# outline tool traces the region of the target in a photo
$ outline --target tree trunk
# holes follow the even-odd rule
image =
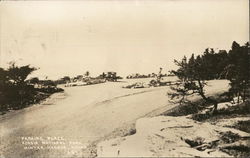
[[[213,114],[216,114],[217,112],[218,102],[215,100],[205,96],[202,84],[201,83],[199,79],[198,82],[200,90],[199,93],[204,100],[208,103],[209,103],[213,104],[214,108],[213,110]]]
[[[240,100],[240,92],[238,92],[237,104],[239,104]]]
[[[244,103],[246,99],[246,88],[244,86],[243,90],[243,94],[242,99]]]
[[[218,103],[216,102],[214,102],[214,107],[213,114],[216,114],[217,112]]]

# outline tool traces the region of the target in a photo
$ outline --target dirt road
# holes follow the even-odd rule
[[[120,88],[127,83],[119,82],[115,83],[107,83],[95,85],[76,87],[72,87],[66,88],[64,93],[55,94],[49,99],[42,104],[33,106],[22,110],[9,113],[0,117],[1,133],[0,131],[1,143],[0,149],[1,153],[1,157],[57,157],[79,156],[79,152],[81,148],[93,141],[97,140],[110,133],[116,129],[135,122],[135,120],[157,109],[164,107],[169,104],[166,94],[169,87],[136,89],[128,89]],[[61,139],[63,143],[74,145],[74,143],[79,145],[79,148],[76,147],[69,150],[63,149],[56,149],[50,144],[45,147],[52,147],[50,148],[38,148],[41,141],[50,139],[50,137],[59,137],[61,138],[56,138],[51,142],[60,142]],[[28,146],[29,147],[35,146],[35,149],[23,149]]]

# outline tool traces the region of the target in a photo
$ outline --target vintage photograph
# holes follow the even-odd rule
[[[0,158],[49,158],[122,157],[250,157],[250,54],[249,31],[249,0],[72,0],[0,0]]]

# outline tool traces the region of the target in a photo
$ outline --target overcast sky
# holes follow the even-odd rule
[[[143,73],[159,72],[159,67],[163,67],[164,73],[174,68],[173,59],[180,59],[185,55],[189,56],[191,53],[199,54],[203,52],[205,48],[210,47],[217,49],[224,49],[228,50],[234,40],[242,44],[246,43],[249,39],[249,7],[248,0],[176,0],[136,1],[131,0],[125,1],[106,0],[102,1],[99,0],[95,1],[22,1],[0,2],[0,66],[5,67],[9,61],[16,61],[19,65],[28,64],[41,68],[34,75],[39,77],[48,76],[53,79],[66,75],[82,74],[88,70],[93,76],[105,71],[116,71],[121,75],[125,75],[136,72]]]

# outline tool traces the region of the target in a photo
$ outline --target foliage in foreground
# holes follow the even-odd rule
[[[46,98],[50,95],[56,92],[63,91],[63,89],[57,88],[53,81],[48,80],[44,81],[41,81],[37,78],[33,78],[27,81],[27,77],[33,72],[37,69],[28,65],[19,67],[12,63],[8,69],[6,69],[0,68],[0,111],[2,112],[7,111],[13,109],[20,109],[26,107],[31,104],[37,103]]]
[[[231,87],[228,93],[228,99],[231,99],[236,96],[243,99],[244,103],[250,96],[250,89],[249,91],[250,83],[250,47],[248,42],[244,46],[240,46],[237,42],[233,42],[231,50],[227,53],[225,50],[221,50],[217,53],[212,49],[206,49],[204,53],[195,57],[194,54],[188,59],[184,55],[184,58],[180,61],[175,60],[175,64],[179,67],[176,71],[172,71],[180,80],[180,82],[170,88],[174,91],[169,93],[171,100],[177,102],[182,103],[187,101],[187,95],[199,94],[206,103],[214,105],[214,112],[218,111],[217,110],[218,100],[207,96],[204,89],[207,80],[218,79],[229,79]]]

